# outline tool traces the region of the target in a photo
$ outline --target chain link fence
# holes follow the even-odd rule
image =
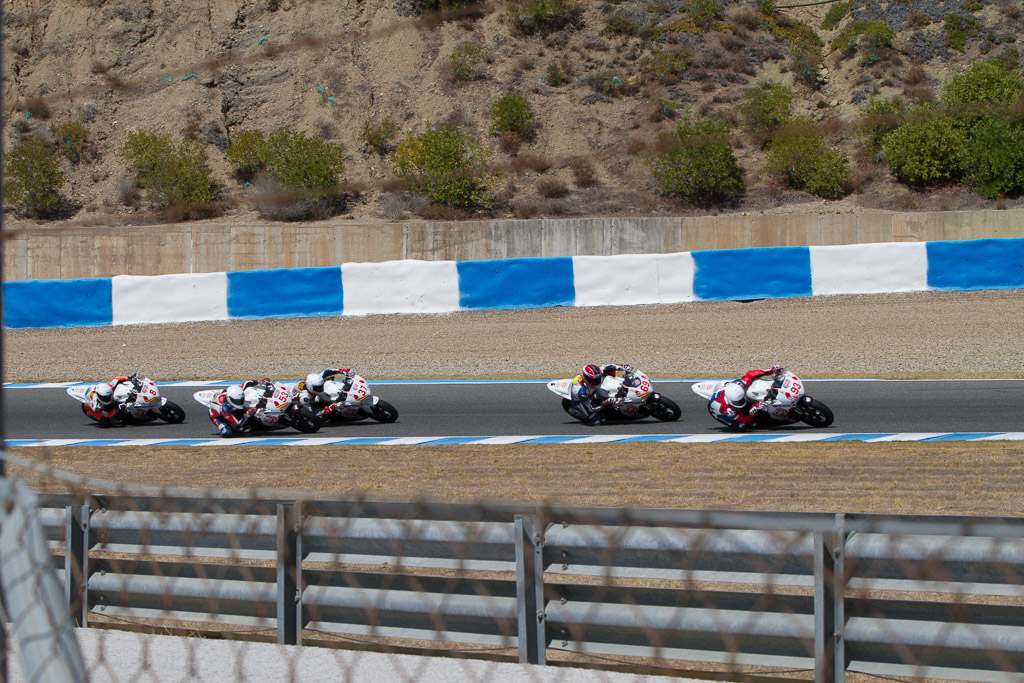
[[[215,492],[156,490],[86,480],[48,469],[58,493],[32,494],[15,478],[0,479],[0,568],[5,598],[6,660],[11,680],[62,681],[292,680],[311,677],[347,680],[624,680],[651,673],[737,681],[759,679],[873,680],[896,677],[986,681],[1024,681],[1024,519],[596,508],[281,499],[260,491],[242,499]],[[21,466],[47,469],[11,455],[4,458]]]

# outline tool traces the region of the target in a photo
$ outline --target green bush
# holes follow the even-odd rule
[[[338,183],[338,176],[344,171],[343,152],[339,146],[331,144],[320,138],[311,137],[287,127],[283,127],[276,130],[267,138],[264,155],[266,172],[288,188],[298,190],[333,189]]]
[[[443,205],[465,207],[484,204],[489,200],[488,186],[491,180],[485,171],[489,154],[462,131],[449,125],[441,125],[418,135],[411,135],[400,142],[393,157],[396,176],[409,182],[413,191]]]
[[[995,199],[1001,196],[1018,196],[1024,193],[1024,120],[1008,116],[984,116],[971,127],[965,156],[963,184],[989,199]]]
[[[463,42],[450,55],[451,80],[458,82],[463,82],[483,78],[485,74],[483,66],[490,56],[485,47],[477,43],[471,42]]]
[[[549,86],[556,87],[560,86],[568,82],[568,77],[558,63],[554,62],[547,67],[545,81]]]
[[[883,47],[891,47],[896,34],[883,19],[875,21],[855,21],[848,25],[830,44],[830,50],[845,50],[850,53],[855,50],[858,43],[872,48]]]
[[[703,120],[692,123],[687,119],[678,123],[672,132],[661,136],[658,141],[658,149],[663,150],[648,161],[652,167],[652,175],[659,190],[664,194],[681,196],[700,206],[707,206],[731,203],[741,196],[745,188],[741,171],[729,141],[730,125],[724,121]]]
[[[492,105],[492,120],[491,131],[495,133],[511,133],[523,139],[531,137],[535,131],[534,115],[526,99],[521,93],[513,92],[501,95]]]
[[[898,128],[904,122],[906,111],[906,105],[899,97],[893,96],[890,100],[878,97],[871,97],[864,108],[862,117],[858,123],[856,129],[859,134],[867,138],[867,145],[870,151],[876,152],[881,150],[882,139],[889,133]]]
[[[363,126],[362,135],[365,145],[363,150],[371,149],[379,154],[384,155],[390,152],[397,143],[395,140],[398,130],[397,124],[389,116],[385,116],[382,120],[368,119]]]
[[[4,182],[4,197],[9,204],[28,216],[39,218],[54,217],[58,212],[62,199],[59,191],[65,180],[65,175],[60,171],[58,158],[52,147],[33,134],[17,142],[7,155]]]
[[[972,63],[963,74],[956,75],[945,85],[942,100],[948,106],[988,103],[1005,104],[1014,104],[1024,93],[1024,82],[1015,66],[1011,66],[1005,59],[995,58]]]
[[[839,23],[849,12],[853,4],[852,0],[848,0],[834,4],[826,13],[822,25],[822,30],[833,30]]]
[[[765,136],[769,138],[774,130],[791,119],[791,113],[794,96],[792,90],[788,87],[778,83],[770,83],[748,90],[744,95],[744,100],[739,109],[744,128],[750,133],[756,136]]]
[[[247,182],[252,180],[258,172],[265,168],[265,153],[266,139],[261,131],[249,129],[243,129],[233,133],[228,147],[225,151],[226,158],[235,166],[235,170],[240,179]]]
[[[85,122],[80,119],[51,125],[50,129],[58,152],[72,163],[76,164],[92,155],[92,149],[89,130]]]
[[[719,0],[687,0],[685,7],[687,12],[695,24],[702,29],[707,29],[714,21],[722,19],[723,15],[723,8]]]
[[[510,24],[523,33],[528,34],[536,32],[547,33],[576,25],[581,15],[581,11],[576,0],[507,0],[507,14]]]
[[[647,72],[659,81],[670,83],[677,80],[684,71],[689,67],[691,56],[688,50],[682,46],[677,46],[671,49],[661,49],[655,48],[650,55],[644,58],[642,65]]]
[[[212,200],[214,193],[205,151],[199,142],[193,139],[186,139],[175,145],[169,135],[146,131],[131,131],[120,151],[122,158],[136,169],[141,186],[147,191],[147,198],[160,209],[183,206],[194,207],[193,211],[206,212],[204,205]]]
[[[841,197],[848,192],[850,170],[845,155],[838,150],[826,148],[821,132],[809,120],[801,119],[786,125],[777,132],[770,145],[768,152],[767,167],[770,172],[780,177],[793,187],[804,188],[816,196],[832,199]]]
[[[943,26],[947,34],[947,46],[961,52],[965,50],[968,38],[975,37],[981,32],[983,25],[974,18],[967,18],[951,14],[946,14],[943,20]]]
[[[902,182],[914,185],[926,185],[942,183],[957,179],[961,174],[967,147],[967,135],[953,118],[931,110],[915,113],[912,119],[884,137],[882,141],[882,149],[895,176]]]

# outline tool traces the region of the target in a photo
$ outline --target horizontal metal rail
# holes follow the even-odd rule
[[[965,594],[1013,595],[1024,586],[1024,519],[940,517],[381,503],[361,501],[273,501],[92,496],[50,498],[41,518],[51,545],[62,541],[65,590],[80,624],[87,624],[91,612],[161,619],[204,619],[277,627],[279,642],[301,643],[303,629],[518,647],[521,661],[545,663],[547,648],[752,665],[814,667],[817,680],[841,681],[845,671],[927,671],[929,676],[979,680],[1017,680],[1011,672],[1024,670],[1024,605],[965,603]],[[751,584],[733,591],[697,585],[702,580]],[[863,595],[862,589],[905,591],[891,597]],[[223,556],[223,563],[196,559]]]

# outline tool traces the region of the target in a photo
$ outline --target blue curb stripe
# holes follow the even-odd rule
[[[951,433],[947,434],[923,439],[923,441],[950,441],[973,440],[997,435],[1000,433]]]
[[[879,433],[875,434],[842,434],[821,439],[821,441],[826,442],[853,441],[865,441],[871,439],[894,436],[894,433]]]
[[[11,281],[3,283],[3,325],[10,328],[93,326],[108,326],[113,324],[112,282],[110,278]]]
[[[490,437],[444,437],[424,442],[419,445],[445,445],[468,444],[477,443],[486,438],[492,438]]]
[[[1003,239],[987,239],[963,241],[926,242],[928,264],[928,286],[934,289],[949,290],[1003,289],[1024,288],[1024,237]]]
[[[298,268],[228,272],[227,304],[229,316],[233,318],[245,318],[335,316],[343,312],[344,303],[341,268],[336,266],[325,268]]]
[[[613,443],[654,442],[658,442],[667,441],[679,438],[677,435],[642,435],[640,436],[635,436],[618,439]]]
[[[785,433],[763,433],[759,434],[755,433],[749,433],[725,439],[721,441],[722,443],[731,442],[757,442],[770,441],[792,435]]]
[[[190,446],[207,444],[212,440],[208,439],[173,439],[175,440],[159,441],[159,442],[146,445],[163,446]]]
[[[347,437],[336,441],[333,445],[378,445],[392,440],[392,437]]]
[[[583,437],[565,436],[547,436],[543,437],[540,437],[528,439],[518,442],[518,444],[551,444],[570,443],[578,440]]]

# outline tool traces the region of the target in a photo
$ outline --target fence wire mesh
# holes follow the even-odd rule
[[[284,499],[262,491],[240,498],[217,492],[157,490],[82,479],[6,455],[8,461],[46,471],[49,483],[31,493],[17,478],[0,479],[0,557],[9,680],[177,681],[182,680],[294,680],[304,678],[399,681],[444,680],[624,680],[651,673],[731,680],[916,678],[991,681],[1024,681],[1024,519],[631,509]]]

